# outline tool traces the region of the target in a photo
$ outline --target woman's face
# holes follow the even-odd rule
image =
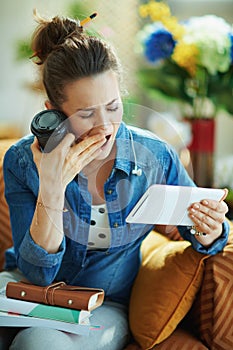
[[[102,147],[101,155],[97,159],[105,159],[111,152],[119,126],[122,120],[123,111],[119,88],[119,84],[117,76],[113,71],[110,70],[103,73],[98,74],[94,76],[83,78],[69,84],[65,88],[64,92],[67,100],[61,106],[63,111],[69,118],[69,123],[77,141],[98,133],[106,136],[106,142]]]

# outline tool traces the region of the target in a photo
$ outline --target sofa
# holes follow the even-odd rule
[[[231,228],[228,243],[222,252],[214,256],[203,255],[193,250],[190,243],[179,238],[172,239],[167,235],[163,235],[155,231],[151,232],[144,241],[142,245],[142,265],[133,286],[129,309],[129,319],[133,339],[125,350],[153,349],[158,350],[202,350],[206,349],[217,350],[233,350],[233,344],[233,228],[232,223],[228,220]],[[12,139],[0,140],[0,270],[4,270],[4,251],[12,245],[11,231],[8,208],[4,196],[4,184],[2,170],[2,163],[5,152],[16,140]]]

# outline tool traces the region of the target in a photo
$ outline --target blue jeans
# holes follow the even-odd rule
[[[127,308],[118,303],[107,301],[102,304],[102,306],[92,311],[91,322],[93,324],[99,324],[102,326],[100,330],[91,330],[89,336],[83,336],[62,332],[54,329],[40,328],[33,327],[20,330],[13,340],[9,349],[12,350],[39,350],[43,349],[56,350],[113,350],[123,350],[129,340],[129,334]],[[16,281],[22,279],[23,275],[18,271],[16,270],[12,272],[4,272],[0,273],[0,287],[2,287],[9,281]]]

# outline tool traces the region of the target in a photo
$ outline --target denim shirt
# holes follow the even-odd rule
[[[149,186],[153,184],[167,184],[172,185],[195,186],[183,167],[175,151],[166,143],[148,131],[126,126],[122,121],[116,137],[117,154],[112,171],[104,186],[104,191],[111,233],[111,244],[107,250],[87,251],[88,236],[91,218],[91,211],[92,199],[88,189],[88,182],[82,171],[68,184],[65,195],[65,206],[68,210],[63,213],[63,222],[64,236],[58,252],[51,254],[35,243],[30,234],[30,227],[35,209],[39,186],[39,178],[30,147],[33,140],[33,135],[26,136],[20,140],[7,151],[4,160],[4,170],[5,194],[9,207],[14,246],[6,252],[6,270],[18,267],[31,282],[40,285],[46,285],[58,280],[62,280],[69,284],[103,288],[107,299],[127,304],[133,282],[140,266],[140,244],[147,234],[153,229],[152,225],[126,223],[125,219],[134,206]],[[227,241],[229,230],[228,222],[223,223],[223,232],[220,238],[207,248],[201,245],[189,231],[187,227],[178,227],[183,238],[190,241],[194,249],[202,253],[215,254],[223,249]],[[133,173],[136,165],[142,172],[141,177]]]

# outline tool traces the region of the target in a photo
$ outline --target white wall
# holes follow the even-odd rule
[[[180,19],[185,19],[191,16],[190,15],[194,16],[198,16],[206,14],[214,14],[221,17],[225,18],[227,21],[232,22],[233,20],[233,0],[166,0],[171,8],[172,13]]]
[[[50,12],[54,13],[55,9],[59,11],[62,7],[63,0],[21,0],[17,2],[14,0],[1,0],[0,7],[0,15],[1,51],[0,60],[1,68],[0,91],[0,126],[13,123],[17,127],[19,125],[23,133],[27,133],[29,122],[34,114],[43,107],[43,101],[42,96],[31,91],[26,85],[32,82],[35,75],[34,65],[30,60],[20,61],[16,59],[17,54],[16,49],[16,44],[19,40],[29,38],[35,25],[32,14],[33,8],[37,8],[40,12],[45,14]]]

